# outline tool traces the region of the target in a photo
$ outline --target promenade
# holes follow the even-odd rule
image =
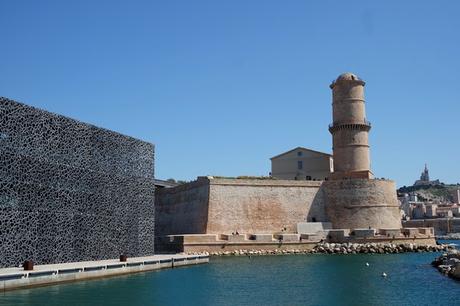
[[[36,265],[32,271],[26,271],[21,267],[0,268],[0,292],[9,290],[55,284],[60,283],[99,278],[118,275],[143,272],[160,269],[169,268],[205,263],[209,262],[209,255],[189,255],[177,254],[171,255],[157,255],[144,257],[128,258],[126,262],[122,262],[118,259],[79,262],[55,264],[43,265]]]

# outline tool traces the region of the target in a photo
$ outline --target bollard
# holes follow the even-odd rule
[[[127,256],[125,255],[120,255],[120,262],[126,262],[127,260]]]
[[[33,269],[33,265],[34,267],[33,261],[29,260],[25,260],[27,261],[24,261],[23,266],[24,270],[28,271],[32,271]]]

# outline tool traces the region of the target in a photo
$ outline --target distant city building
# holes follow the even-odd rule
[[[452,218],[454,215],[454,211],[456,207],[454,206],[447,206],[443,207],[438,207],[436,211],[437,217],[442,218]]]
[[[414,185],[415,186],[432,186],[439,185],[442,183],[438,180],[430,181],[429,172],[428,167],[427,169],[427,164],[425,164],[425,167],[422,173],[421,174],[420,179],[415,182]]]
[[[406,193],[398,197],[398,200],[400,204],[400,208],[403,213],[403,218],[407,217],[408,218],[410,217],[411,213],[411,207],[409,203],[410,199],[409,200],[409,195],[410,194]]]
[[[409,193],[404,193],[402,196],[398,197],[399,202],[400,200],[401,205],[400,207],[403,212],[403,218],[407,219],[422,218],[425,216],[426,210],[423,205],[424,203],[419,201],[418,198],[417,194],[413,192]]]
[[[460,189],[458,189],[454,191],[453,194],[453,202],[457,204],[460,204]]]
[[[422,202],[419,202],[412,204],[412,218],[415,219],[424,219],[426,216],[426,205]]]
[[[296,148],[271,158],[271,176],[278,179],[297,180],[326,180],[333,171],[333,160],[332,155],[297,146]]]
[[[441,218],[460,217],[460,213],[458,204],[454,203],[441,203],[434,201],[429,201],[423,202],[418,200],[417,194],[414,192],[406,193],[399,197],[398,198],[401,204],[401,209],[403,212],[403,218],[407,220],[410,219],[430,219]]]
[[[436,218],[437,216],[438,205],[436,204],[429,204],[424,206],[426,206],[426,217],[429,218]]]
[[[460,216],[460,207],[457,205],[453,205],[452,207],[452,211],[453,215],[457,217]]]

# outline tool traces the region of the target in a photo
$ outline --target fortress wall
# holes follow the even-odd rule
[[[171,188],[158,189],[156,193],[155,202],[155,235],[158,236],[182,234],[205,234],[207,229],[208,213],[209,187],[209,181],[206,179],[201,179],[177,187]]]
[[[286,227],[288,231],[295,232],[297,223],[307,220],[311,221],[313,217],[318,221],[325,221],[325,215],[322,194],[319,190],[322,182],[316,181],[222,179],[209,179],[203,177],[194,182],[173,188],[158,190],[156,197],[156,225],[155,232],[157,236],[187,234],[216,234],[231,233],[235,231],[242,233],[270,233],[277,232]]]
[[[311,221],[313,217],[318,221],[326,221],[322,195],[319,191],[322,182],[314,181],[270,180],[213,179],[210,182],[209,215],[207,233],[215,234],[236,232],[243,233],[270,233],[277,232],[286,227],[288,232],[295,232],[297,223],[307,220]]]
[[[366,228],[370,226],[374,228],[401,228],[401,218],[396,193],[395,182],[388,180],[366,179],[346,179],[348,180],[327,181],[323,183],[323,188],[326,206],[325,210],[334,228]]]

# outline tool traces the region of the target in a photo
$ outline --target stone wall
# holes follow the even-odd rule
[[[244,180],[216,179],[210,181],[210,197],[209,204],[208,233],[229,233],[236,231],[243,233],[271,233],[280,231],[285,228],[289,232],[296,232],[297,223],[314,218],[318,221],[326,221],[321,193],[317,193],[322,182],[277,180]]]
[[[4,98],[0,99],[0,266],[17,266],[25,260],[31,260],[38,264],[56,263],[116,258],[121,254],[132,256],[152,255],[154,248],[154,172],[154,145],[136,139],[44,111]]]
[[[288,232],[297,232],[297,222],[332,222],[333,228],[373,228],[380,229],[401,227],[401,219],[394,181],[384,180],[354,179],[321,182],[317,181],[226,179],[203,177],[194,182],[173,188],[159,190],[156,199],[156,236],[191,234],[230,234],[237,231],[242,234],[247,233],[270,234],[284,230]]]
[[[285,226],[287,231],[295,232],[297,223],[308,220],[326,221],[322,195],[319,191],[322,182],[308,181],[227,179],[200,178],[196,181],[174,188],[159,190],[157,194],[156,209],[157,235],[194,234],[219,234],[237,231],[241,233],[271,233],[281,231]]]
[[[172,188],[157,189],[155,199],[155,235],[159,236],[181,234],[203,234],[207,232],[209,194],[209,181],[206,179],[199,179],[199,180]]]
[[[334,228],[368,228],[369,226],[380,229],[385,228],[401,228],[401,217],[396,193],[395,182],[388,180],[366,179],[344,179],[342,180],[333,180],[324,182],[322,187],[324,194],[327,215]]]
[[[402,221],[403,227],[409,228],[428,227],[433,227],[436,235],[444,235],[448,233],[460,233],[460,218],[436,218],[434,219],[421,219]]]

